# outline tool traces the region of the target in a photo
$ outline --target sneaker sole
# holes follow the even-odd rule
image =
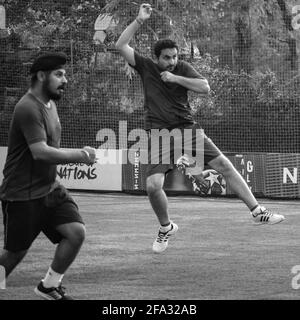
[[[159,254],[163,252],[167,249],[168,245],[163,249],[161,250],[155,250],[153,247],[152,249],[154,253]]]
[[[273,223],[269,222],[265,223],[266,222],[254,222],[252,223],[256,226],[265,225],[274,225],[284,221],[286,219],[284,218],[278,221],[272,222]]]

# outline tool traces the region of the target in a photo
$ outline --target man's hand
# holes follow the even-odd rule
[[[97,161],[96,154],[96,149],[88,146],[85,146],[82,150],[85,155],[85,161],[83,161],[87,164],[93,164]]]
[[[151,5],[146,3],[143,3],[140,7],[139,13],[137,19],[141,20],[143,22],[148,19],[150,18],[152,10]]]
[[[185,174],[185,169],[191,166],[190,165],[189,157],[185,154],[183,155],[177,159],[176,164],[178,168],[181,172]]]
[[[160,74],[162,81],[167,82],[174,82],[172,83],[176,82],[177,76],[172,73],[168,71],[163,71],[165,72],[161,72]]]

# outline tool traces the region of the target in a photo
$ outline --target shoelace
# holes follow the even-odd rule
[[[66,288],[64,286],[60,285],[57,289],[57,290],[63,297],[65,294]]]
[[[160,243],[163,242],[167,241],[169,237],[168,232],[167,233],[163,233],[159,231],[158,237],[157,237],[156,241]]]
[[[162,242],[166,242],[168,240],[169,236],[169,231],[171,231],[173,229],[173,225],[172,225],[170,230],[166,231],[168,232],[164,233],[160,231],[159,230],[158,236],[156,240],[156,241],[160,243]]]

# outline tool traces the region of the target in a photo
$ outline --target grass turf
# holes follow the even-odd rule
[[[295,275],[290,272],[293,266],[300,265],[299,246],[299,205],[297,201],[282,201],[260,200],[269,208],[282,213],[286,216],[286,220],[278,225],[268,226],[254,226],[245,204],[236,199],[187,197],[169,197],[169,207],[171,218],[180,226],[177,235],[170,238],[168,249],[162,254],[154,254],[151,248],[158,231],[158,223],[146,196],[140,196],[121,194],[76,193],[71,193],[78,204],[86,225],[87,233],[85,242],[77,258],[65,275],[64,284],[75,299],[90,300],[232,300],[295,300],[299,299],[299,290],[292,289],[292,280]],[[45,274],[51,262],[55,247],[41,234],[33,244],[28,254],[7,280],[7,289],[0,291],[0,300],[35,300],[34,288]],[[0,242],[3,243],[3,226],[0,225]]]

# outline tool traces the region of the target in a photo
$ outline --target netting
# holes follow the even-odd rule
[[[212,92],[207,96],[191,93],[190,98],[195,118],[222,151],[243,152],[300,152],[299,137],[300,110],[299,105],[299,42],[296,1],[213,0],[209,1],[175,0],[171,1],[157,0],[150,1],[154,9],[151,19],[141,27],[130,44],[142,54],[152,56],[152,46],[157,39],[169,37],[177,41],[180,48],[180,58],[189,61],[209,82]],[[66,52],[69,58],[67,67],[68,89],[64,96],[57,104],[62,126],[62,147],[74,148],[89,145],[99,148],[103,143],[97,135],[100,129],[112,130],[116,135],[116,141],[108,141],[104,147],[127,148],[131,143],[119,138],[120,122],[125,123],[127,132],[137,128],[143,128],[143,95],[139,77],[125,62],[115,49],[114,45],[121,32],[137,15],[141,1],[112,0],[108,1],[1,1],[6,11],[5,30],[2,22],[0,37],[0,145],[6,146],[9,123],[15,103],[26,91],[29,85],[28,69],[37,53],[48,49]],[[94,24],[98,17],[97,31]]]

